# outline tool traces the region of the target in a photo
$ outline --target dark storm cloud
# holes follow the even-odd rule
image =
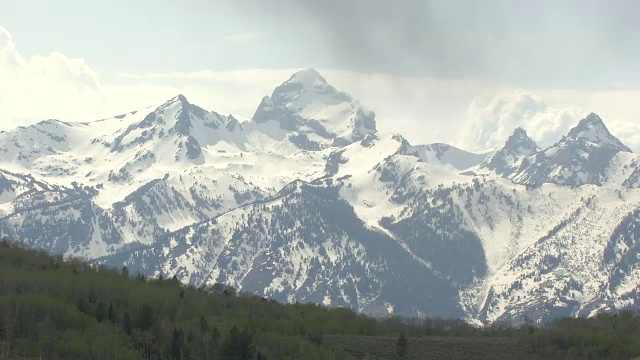
[[[301,40],[318,41],[324,46],[323,51],[329,54],[332,65],[361,70],[380,70],[411,75],[485,79],[526,83],[545,83],[579,85],[620,85],[640,83],[640,0],[606,0],[490,0],[484,1],[462,0],[321,0],[274,0],[270,1],[240,0],[240,4],[247,3],[272,19],[285,31],[297,33]],[[310,38],[311,28],[316,29],[317,39]]]

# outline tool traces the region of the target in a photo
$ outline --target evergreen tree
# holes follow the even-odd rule
[[[87,304],[84,299],[85,298],[80,297],[77,302],[77,309],[83,313],[87,313],[88,312],[88,308]]]
[[[400,359],[404,359],[406,356],[408,348],[408,341],[403,331],[399,336],[396,343],[396,352]]]
[[[107,317],[108,319],[111,323],[115,323],[116,321],[116,317],[114,308],[112,302],[110,302],[107,313]]]
[[[97,300],[97,298],[95,292],[92,290],[91,289],[89,293],[88,300],[89,304],[93,305],[96,304]]]
[[[154,319],[153,308],[152,310],[151,306],[145,303],[142,306],[139,312],[136,317],[135,323],[135,327],[140,329],[144,331],[150,329],[153,323]]]
[[[183,339],[184,337],[183,331],[176,328],[174,328],[173,333],[170,349],[170,359],[174,360],[178,360],[182,358]]]
[[[220,355],[222,359],[236,359],[235,354],[236,356],[236,350],[238,346],[238,341],[239,333],[237,327],[234,326],[230,331],[228,335],[225,339],[221,345],[220,350]]]
[[[211,338],[212,344],[211,344],[214,349],[216,349],[218,348],[220,344],[220,340],[221,336],[216,326],[213,326],[211,333]]]
[[[125,312],[123,316],[123,322],[122,327],[123,325],[123,330],[127,335],[131,335],[133,326],[132,323],[132,319],[129,313],[130,312]]]
[[[209,328],[207,319],[202,315],[199,320],[200,329],[203,334],[207,332],[208,332],[208,328]]]
[[[104,303],[100,302],[97,307],[96,310],[95,316],[97,320],[99,323],[103,321],[105,318],[107,314],[107,311],[105,307]]]
[[[220,350],[220,354],[223,359],[236,360],[253,360],[255,351],[252,342],[252,337],[248,330],[246,329],[241,332],[234,326],[230,331],[224,342],[222,344]]]

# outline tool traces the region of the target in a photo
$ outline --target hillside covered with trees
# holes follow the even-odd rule
[[[186,287],[174,279],[148,279],[124,269],[112,269],[75,259],[66,259],[0,242],[0,359],[290,359],[380,359],[473,358],[482,359],[567,358],[622,359],[640,355],[640,318],[634,314],[602,315],[592,319],[562,319],[543,329],[528,325],[512,328],[498,325],[485,328],[475,328],[461,321],[434,319],[405,319],[393,318],[378,320],[343,309],[332,309],[310,304],[281,304],[261,297],[237,293],[234,289],[219,284],[204,288]]]
[[[45,253],[13,247],[4,242],[0,250],[0,358],[39,357],[50,359],[315,359],[344,359],[343,351],[320,346],[323,334],[344,334],[379,335],[384,333],[382,326],[372,319],[345,309],[329,309],[314,305],[284,305],[255,296],[239,296],[233,289],[222,286],[200,289],[184,286],[174,279],[148,279],[128,273],[126,268],[119,270],[90,265],[78,259],[63,261],[62,257],[53,257]]]

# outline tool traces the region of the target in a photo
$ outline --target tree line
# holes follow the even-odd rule
[[[28,250],[0,240],[0,359],[205,359],[236,359],[240,360],[287,359],[351,359],[353,355],[340,346],[328,346],[324,341],[324,336],[365,336],[394,338],[396,356],[403,359],[410,350],[411,342],[406,339],[435,336],[465,338],[488,337],[507,337],[517,339],[521,347],[531,354],[543,359],[620,359],[640,356],[640,316],[630,312],[598,315],[592,318],[559,319],[541,329],[528,323],[515,327],[498,324],[486,327],[473,326],[463,321],[433,318],[413,319],[394,317],[375,319],[344,308],[332,309],[313,304],[282,304],[254,295],[240,294],[233,288],[220,284],[198,288],[182,284],[175,278],[147,278],[140,274],[130,274],[127,268],[116,269],[90,264],[81,259],[50,255],[42,251]]]

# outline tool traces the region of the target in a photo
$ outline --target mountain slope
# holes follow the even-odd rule
[[[466,151],[447,144],[435,143],[436,144],[423,145],[419,145],[415,147],[418,152],[419,157],[424,161],[430,163],[444,166],[449,165],[458,170],[464,170],[480,164],[493,154],[496,150],[492,150],[475,153]]]
[[[375,116],[350,96],[332,87],[317,71],[310,69],[296,73],[262,100],[252,120],[245,122],[197,107],[180,95],[147,109],[98,121],[75,124],[52,120],[0,134],[0,234],[35,248],[68,255],[79,255],[120,268],[124,264],[151,276],[177,276],[181,281],[200,286],[223,282],[249,292],[289,302],[312,302],[379,315],[389,314],[451,316],[479,322],[522,321],[526,316],[544,322],[558,316],[585,315],[637,306],[637,249],[634,229],[640,207],[640,158],[610,133],[598,115],[591,114],[554,145],[541,151],[523,129],[517,129],[502,148],[475,154],[444,144],[412,145],[400,135],[376,131]]]

